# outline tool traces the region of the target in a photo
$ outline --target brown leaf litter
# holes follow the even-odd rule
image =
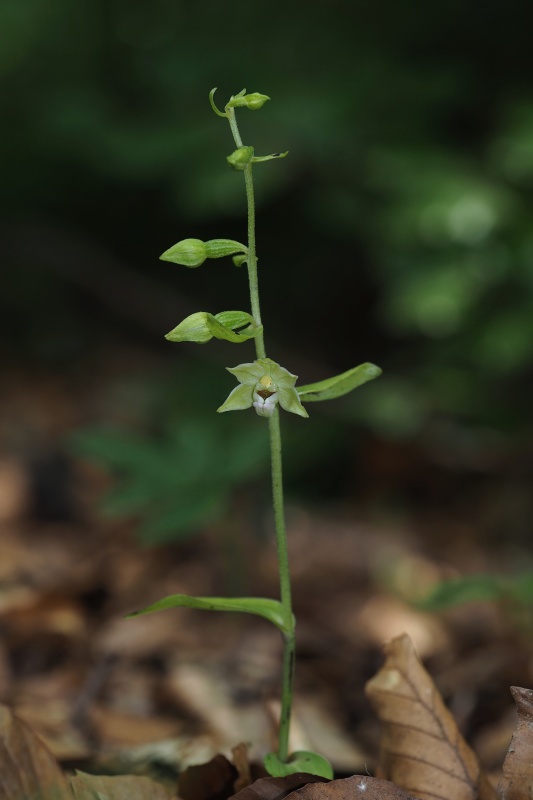
[[[366,687],[367,694],[380,719],[382,730],[379,759],[379,776],[356,775],[331,781],[303,773],[280,778],[265,777],[264,769],[249,761],[247,746],[234,747],[233,763],[220,754],[204,765],[190,767],[182,773],[174,789],[143,776],[96,776],[78,772],[72,776],[65,775],[44,743],[31,729],[4,706],[0,706],[0,800],[122,800],[226,800],[354,800],[360,796],[368,800],[498,800],[530,800],[533,796],[533,768],[531,756],[533,721],[533,691],[513,687],[512,693],[517,705],[519,720],[505,761],[499,793],[490,783],[473,752],[461,736],[454,719],[418,658],[409,637],[402,635],[385,646],[386,661]]]
[[[453,716],[445,706],[434,683],[418,659],[409,637],[403,635],[392,640],[385,648],[386,662],[377,674],[366,684],[366,693],[380,719],[382,727],[379,761],[380,770],[385,777],[408,790],[421,800],[475,800],[495,800],[497,794],[481,770],[477,758],[460,734]]]

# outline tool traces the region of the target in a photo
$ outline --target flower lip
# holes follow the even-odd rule
[[[277,393],[267,393],[254,391],[253,396],[253,406],[257,414],[264,417],[271,417],[273,414],[278,401],[278,397]]]
[[[257,389],[254,393],[265,399],[265,400],[269,397],[274,396],[275,392],[267,390],[268,389]]]

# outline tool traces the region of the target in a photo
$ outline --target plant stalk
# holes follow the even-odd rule
[[[293,689],[295,650],[295,621],[292,608],[291,586],[284,506],[284,498],[282,476],[282,454],[279,409],[277,406],[269,420],[272,481],[272,491],[280,584],[280,595],[285,625],[282,676],[282,691],[278,741],[278,757],[283,762],[287,762]]]
[[[283,635],[284,646],[283,653],[281,707],[278,738],[278,758],[285,763],[288,758],[290,724],[292,704],[295,654],[295,622],[292,605],[290,573],[285,518],[282,473],[282,452],[279,410],[277,406],[269,420],[269,429],[271,460],[272,492],[280,585],[280,598],[285,627]],[[248,252],[247,263],[252,317],[258,326],[262,325],[260,309],[255,234],[255,204],[251,162],[244,169],[247,204],[248,234]],[[237,148],[243,146],[233,108],[226,109],[230,126]],[[266,358],[263,332],[254,338],[257,358]]]

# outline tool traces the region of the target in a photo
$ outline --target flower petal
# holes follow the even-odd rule
[[[217,410],[217,412],[222,412],[234,410],[242,410],[251,407],[253,400],[252,391],[249,386],[240,384],[234,388],[226,400]]]

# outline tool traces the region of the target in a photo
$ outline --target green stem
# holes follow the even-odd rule
[[[291,586],[284,506],[284,499],[282,473],[282,456],[280,423],[278,406],[269,420],[273,503],[278,559],[278,568],[280,580],[280,596],[285,624],[282,678],[282,691],[278,746],[278,757],[283,762],[287,762],[291,711],[292,705],[295,649],[295,621],[292,608]]]
[[[295,621],[292,609],[291,586],[284,506],[284,499],[282,475],[282,454],[279,410],[276,406],[273,414],[269,419],[269,427],[271,458],[272,492],[278,559],[278,567],[280,582],[280,597],[285,625],[282,676],[282,689],[278,744],[278,758],[283,762],[287,762],[288,754],[290,723],[292,704],[295,651]],[[251,162],[244,170],[247,204],[248,228],[248,256],[247,261],[252,315],[257,325],[261,325],[255,233],[255,204]],[[225,108],[236,146],[243,147],[233,108]],[[263,333],[254,338],[257,358],[266,358]]]
[[[252,163],[246,166],[244,173],[247,203],[248,235],[248,250],[247,263],[251,308],[252,315],[257,326],[262,326],[260,307],[257,265],[255,230],[255,203],[252,172]],[[234,108],[226,109],[230,126],[237,148],[243,146],[236,120]],[[257,358],[266,358],[266,352],[262,330],[255,338],[256,352]]]

